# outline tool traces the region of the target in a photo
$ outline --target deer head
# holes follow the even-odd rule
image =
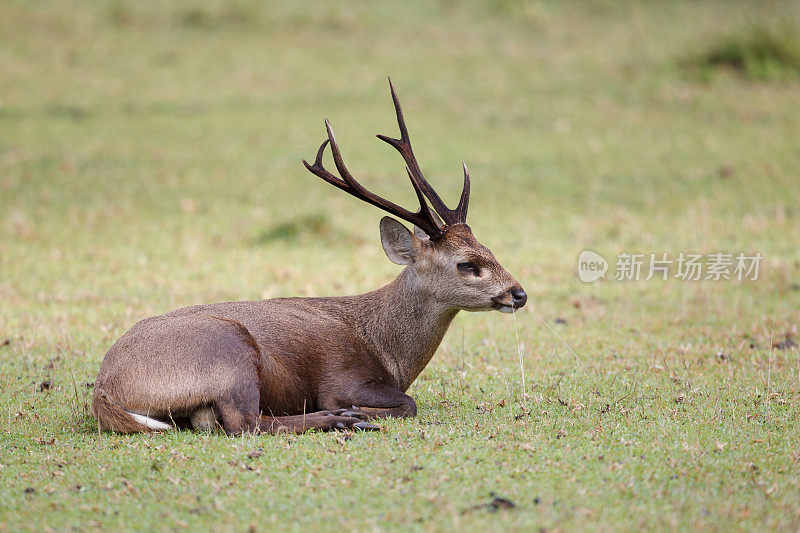
[[[470,178],[467,166],[463,162],[464,184],[459,203],[455,209],[449,209],[424,177],[413,153],[402,110],[393,85],[389,79],[391,93],[401,134],[399,139],[378,135],[380,139],[397,149],[406,162],[406,169],[420,205],[419,211],[412,212],[372,193],[355,180],[346,167],[330,123],[325,119],[328,137],[320,147],[313,165],[304,160],[304,164],[309,171],[338,188],[397,217],[414,225],[414,234],[392,217],[384,217],[380,224],[381,241],[387,256],[396,264],[407,265],[418,281],[420,290],[427,292],[443,305],[459,310],[482,311],[494,309],[503,312],[510,312],[525,305],[527,296],[520,284],[501,266],[489,249],[476,240],[466,222],[470,191]],[[323,154],[329,143],[339,178],[323,167]]]

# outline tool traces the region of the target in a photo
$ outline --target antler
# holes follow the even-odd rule
[[[465,222],[467,213],[470,189],[470,182],[469,173],[465,163],[462,163],[464,172],[464,183],[461,197],[456,210],[450,210],[444,203],[422,174],[413,152],[407,129],[405,123],[401,106],[390,78],[389,79],[390,88],[401,136],[400,140],[383,135],[377,135],[378,138],[394,147],[402,155],[407,165],[407,171],[416,189],[422,190],[435,210],[447,225]]]
[[[420,205],[419,211],[413,213],[383,198],[376,195],[365,188],[351,175],[345,165],[329,121],[325,117],[325,121],[328,137],[319,148],[314,164],[310,165],[307,161],[303,160],[304,165],[309,171],[333,185],[356,197],[415,225],[424,231],[432,238],[438,238],[442,233],[444,226],[429,209],[421,192],[414,186]],[[322,160],[325,148],[330,143],[335,165],[341,177],[337,177],[324,168]]]
[[[346,167],[329,121],[325,118],[328,137],[320,146],[313,166],[303,159],[304,166],[316,176],[354,196],[415,225],[427,233],[431,239],[437,239],[442,236],[448,225],[465,222],[469,199],[470,186],[468,169],[464,163],[464,186],[458,206],[455,210],[448,209],[439,196],[423,176],[414,156],[398,99],[393,86],[389,80],[393,100],[401,133],[401,139],[394,139],[381,135],[377,137],[393,146],[400,152],[407,164],[406,169],[420,204],[420,209],[416,212],[409,211],[369,191],[356,181]],[[326,146],[330,143],[335,165],[341,177],[337,177],[324,168],[322,160]],[[430,200],[435,212],[428,207],[425,197]]]

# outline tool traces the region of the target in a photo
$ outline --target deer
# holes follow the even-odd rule
[[[470,193],[470,175],[463,162],[463,190],[457,207],[450,210],[423,176],[413,152],[403,113],[394,86],[389,78],[390,89],[401,137],[377,136],[400,152],[420,207],[414,213],[364,188],[347,169],[330,123],[325,117],[327,137],[319,148],[313,165],[303,160],[306,169],[329,184],[412,225],[413,232],[395,218],[384,216],[379,225],[381,244],[390,261],[405,267],[392,282],[374,291],[354,296],[282,298],[196,305],[141,320],[115,342],[105,354],[94,387],[92,410],[99,430],[123,433],[154,432],[178,429],[221,431],[228,435],[297,433],[337,430],[380,430],[377,419],[415,417],[418,405],[406,392],[432,358],[458,311],[497,311],[510,313],[524,306],[528,297],[520,284],[502,267],[491,251],[477,240],[466,222]],[[323,166],[323,156],[329,145],[338,177]]]

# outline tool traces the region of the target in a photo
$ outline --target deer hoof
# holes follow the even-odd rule
[[[334,410],[324,412],[324,416],[337,416],[357,418],[361,420],[368,420],[369,416],[365,413],[358,410],[357,408],[352,407],[349,409],[345,408]]]
[[[374,431],[382,429],[378,426],[364,421],[359,418],[347,416],[341,416],[334,422],[330,427],[330,429],[345,431],[350,430]]]
[[[361,420],[368,420],[369,416],[365,413],[357,411],[351,411],[349,410],[342,413],[341,416],[345,416],[350,417],[357,418]]]
[[[382,427],[366,422],[358,422],[354,423],[352,427],[363,431],[380,431]]]

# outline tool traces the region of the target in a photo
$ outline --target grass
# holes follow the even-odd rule
[[[248,3],[10,2],[0,8],[0,530],[253,529],[573,530],[598,529],[796,530],[800,525],[800,352],[786,340],[800,325],[799,96],[796,80],[742,79],[724,73],[703,84],[677,70],[691,45],[701,53],[740,28],[798,23],[799,3],[434,2],[258,6]],[[515,317],[526,385],[524,393],[513,317],[496,314],[461,314],[432,362],[410,389],[421,410],[413,421],[386,420],[382,433],[230,438],[191,432],[127,436],[100,433],[86,409],[103,352],[137,320],[178,307],[210,301],[364,292],[390,280],[399,270],[383,256],[376,229],[381,214],[311,177],[298,161],[313,156],[324,134],[322,115],[330,117],[351,169],[376,191],[413,206],[400,158],[372,135],[396,132],[385,76],[393,75],[423,169],[448,200],[459,194],[460,160],[467,160],[473,179],[470,221],[477,235],[524,285],[532,301]],[[575,274],[577,257],[586,248],[612,259],[618,253],[759,252],[765,257],[758,281],[580,282]]]
[[[796,79],[800,73],[800,42],[796,37],[799,28],[793,27],[776,28],[770,27],[754,27],[726,37],[699,55],[695,54],[685,65],[689,71],[698,73],[703,78],[710,78],[716,69],[729,69],[753,80],[770,81],[778,81],[786,79]]]

